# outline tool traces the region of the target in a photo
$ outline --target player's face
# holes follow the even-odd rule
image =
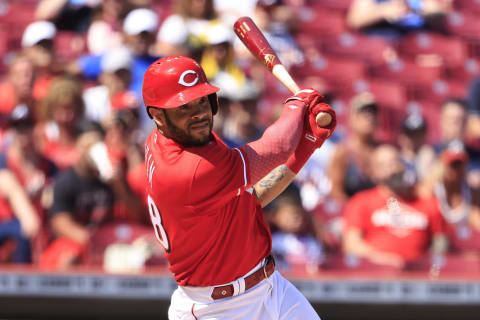
[[[200,146],[205,144],[211,140],[212,135],[211,135],[213,124],[213,116],[212,111],[208,97],[205,96],[174,109],[164,109],[164,126],[165,130],[162,129],[167,136],[179,143],[188,146]]]

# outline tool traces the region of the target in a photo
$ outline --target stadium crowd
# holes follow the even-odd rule
[[[166,266],[160,246],[156,244],[151,227],[145,192],[148,170],[144,163],[144,140],[153,128],[144,109],[141,93],[143,73],[156,58],[171,55],[187,55],[199,61],[211,83],[219,87],[220,110],[215,118],[214,129],[232,148],[259,137],[267,125],[274,121],[290,93],[257,62],[233,34],[232,24],[239,16],[250,15],[266,35],[281,59],[302,87],[318,89],[337,112],[337,132],[311,158],[292,184],[265,212],[265,218],[271,225],[274,252],[279,267],[284,270],[303,270],[313,273],[325,270],[424,270],[435,272],[452,269],[480,271],[480,31],[480,1],[469,0],[129,0],[0,0],[0,201],[0,263],[32,264],[45,270],[60,270],[74,266],[102,266],[108,271],[140,270],[146,266]]]

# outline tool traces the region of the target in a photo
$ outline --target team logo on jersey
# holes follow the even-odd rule
[[[374,211],[371,217],[371,221],[374,226],[387,228],[389,232],[398,237],[403,238],[409,235],[416,230],[425,230],[428,226],[429,221],[426,216],[415,209],[405,204],[401,203],[396,199],[392,197],[387,202],[386,206]]]
[[[178,82],[180,84],[187,87],[191,87],[195,85],[198,82],[199,78],[196,72],[192,70],[185,70],[181,75]],[[195,75],[194,79],[188,83],[185,78],[188,75],[191,74]]]

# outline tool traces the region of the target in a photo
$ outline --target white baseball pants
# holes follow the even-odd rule
[[[253,320],[321,320],[305,297],[287,280],[279,273],[276,270],[269,279],[263,280],[252,288],[235,296],[214,300],[210,297],[214,287],[183,287],[179,286],[173,293],[168,314],[170,320],[214,320],[218,319]]]

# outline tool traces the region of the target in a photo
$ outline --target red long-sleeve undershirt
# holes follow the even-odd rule
[[[284,107],[281,116],[271,125],[267,128],[261,138],[257,140],[240,147],[243,153],[246,155],[249,168],[248,187],[252,186],[264,177],[271,171],[278,166],[286,162],[289,157],[295,150],[299,142],[303,128],[303,125],[306,106],[302,101],[289,101]]]

